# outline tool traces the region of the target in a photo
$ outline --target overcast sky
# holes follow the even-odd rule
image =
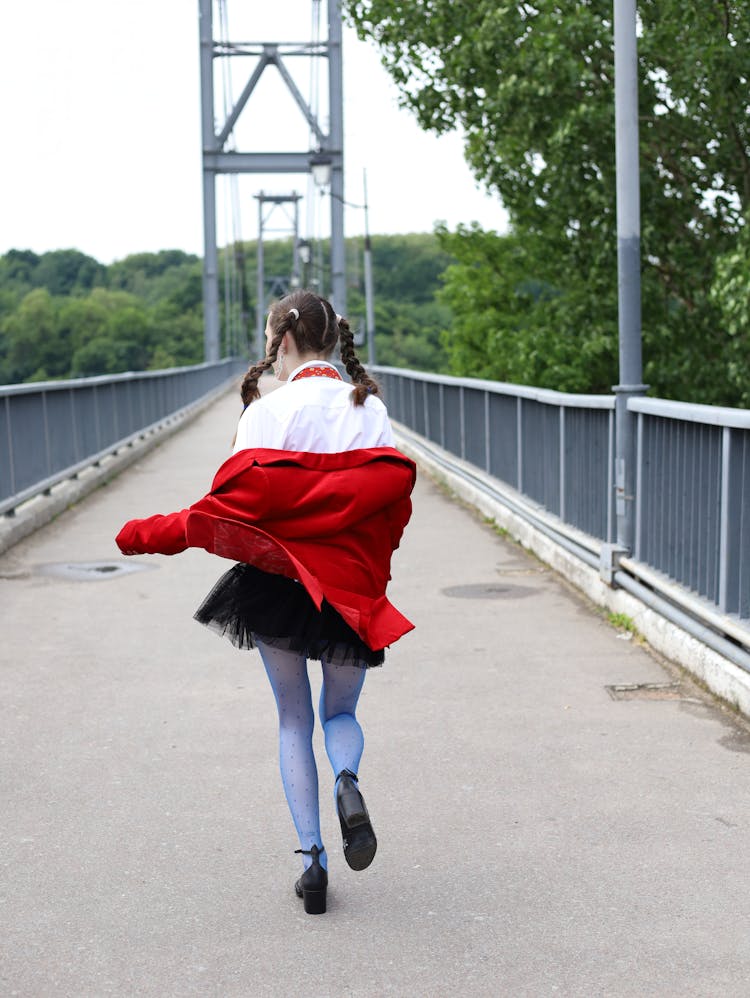
[[[107,263],[133,252],[175,248],[202,254],[202,222],[198,0],[130,0],[125,4],[96,0],[27,0],[5,3],[0,18],[0,100],[3,136],[0,163],[0,254],[13,247],[40,251],[74,247]],[[452,226],[477,220],[487,228],[505,229],[505,214],[496,198],[486,196],[478,187],[463,159],[460,135],[437,138],[421,132],[411,114],[398,108],[394,89],[373,48],[345,28],[344,63],[346,198],[362,202],[362,170],[366,166],[372,233],[429,232],[437,219]],[[273,67],[269,67],[238,124],[238,148],[245,152],[307,149],[307,128]],[[274,0],[273,4],[226,0],[232,40],[310,41],[315,4],[310,0]],[[327,219],[328,209],[303,176],[238,177],[241,235],[249,240],[257,234],[257,192],[306,194],[300,214],[302,235],[314,235],[315,217]],[[253,70],[248,59],[231,61],[235,97]],[[310,98],[310,61],[297,59],[292,68],[306,97]],[[362,231],[363,211],[346,209],[346,232],[352,236]],[[225,217],[224,178],[219,178],[219,242],[230,229]],[[268,224],[287,225],[276,212]],[[325,37],[325,7],[322,3],[322,32]]]

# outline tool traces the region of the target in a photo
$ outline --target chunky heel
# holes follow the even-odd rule
[[[336,804],[342,835],[345,858],[350,868],[358,871],[366,869],[372,863],[377,847],[377,841],[370,820],[366,805],[357,785],[358,776],[346,768],[337,777]]]
[[[309,914],[321,914],[326,912],[326,908],[328,877],[326,869],[322,867],[319,861],[319,856],[324,848],[313,845],[310,850],[296,850],[296,854],[303,854],[312,856],[312,862],[310,866],[295,883],[295,892],[298,897],[302,898],[305,912]]]
[[[326,898],[327,892],[326,888],[319,890],[305,890],[303,887],[303,902],[305,912],[309,914],[321,914],[326,912]]]

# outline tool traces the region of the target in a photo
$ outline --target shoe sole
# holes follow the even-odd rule
[[[342,828],[342,833],[344,840],[344,856],[351,869],[358,871],[366,869],[373,861],[377,848],[377,840],[369,820],[355,829]]]
[[[377,849],[377,840],[371,824],[366,805],[358,788],[352,786],[341,794],[337,802],[338,813],[343,841],[345,859],[350,867],[356,871],[364,870],[371,864]]]

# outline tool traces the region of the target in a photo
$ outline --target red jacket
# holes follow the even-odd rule
[[[390,576],[390,561],[412,512],[410,495],[416,479],[416,465],[394,448],[383,447],[328,454],[247,448],[230,457],[218,470],[209,494],[183,511],[127,522],[115,539],[123,554],[159,553],[176,554],[190,547],[201,547],[220,556],[256,566],[262,570],[300,580],[319,609],[324,597],[374,651],[392,643],[414,626],[386,599],[385,592]]]

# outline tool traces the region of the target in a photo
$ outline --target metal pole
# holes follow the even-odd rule
[[[217,150],[214,126],[213,45],[212,18],[212,0],[199,0],[201,104],[202,108],[203,187],[204,233],[203,295],[204,299],[204,358],[206,362],[218,362],[220,351],[220,334],[218,288],[218,267],[216,237],[216,184],[215,173],[208,164],[207,157],[213,156]]]
[[[368,362],[372,365],[376,365],[375,338],[375,326],[373,293],[371,241],[369,231],[367,185],[366,169],[363,176],[364,202],[363,200],[365,237],[364,256],[364,274],[366,317],[366,326],[368,350]]]
[[[612,388],[616,394],[616,427],[615,490],[618,546],[630,552],[633,548],[635,512],[635,478],[636,456],[635,415],[627,410],[629,398],[644,394],[647,386],[642,384],[640,258],[640,194],[638,128],[638,74],[635,0],[614,0],[615,101],[618,268],[619,384]]]
[[[263,192],[258,196],[258,228],[257,251],[257,290],[256,313],[256,356],[259,360],[265,357],[265,283],[263,241]]]
[[[340,0],[328,0],[329,105],[330,119],[329,146],[332,156],[330,195],[331,215],[331,272],[332,300],[337,312],[346,316],[347,296],[345,264],[344,218],[343,122],[342,28],[341,6]]]
[[[293,259],[292,264],[291,287],[294,289],[301,287],[301,264],[299,248],[299,200],[295,191],[293,205],[294,230],[293,241]]]

